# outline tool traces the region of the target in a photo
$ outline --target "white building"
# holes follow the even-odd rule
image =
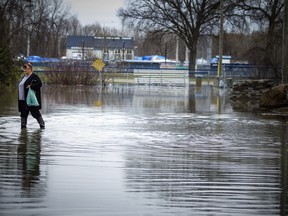
[[[134,41],[133,37],[105,37],[83,36],[67,36],[66,49],[66,59],[81,59],[100,58],[106,61],[129,60],[134,59]]]

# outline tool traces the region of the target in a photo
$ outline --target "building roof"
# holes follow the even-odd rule
[[[94,47],[94,37],[92,36],[67,36],[66,47],[83,47],[84,44],[84,47]]]
[[[76,47],[88,47],[96,49],[106,49],[104,48],[113,49],[124,49],[122,48],[129,49],[133,49],[134,47],[134,42],[133,38],[129,37],[103,37],[83,36],[67,36],[67,40],[66,45],[67,48]]]

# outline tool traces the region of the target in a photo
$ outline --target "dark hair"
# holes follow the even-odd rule
[[[27,68],[27,67],[31,68],[32,71],[32,63],[30,62],[28,62],[24,64],[23,68]]]

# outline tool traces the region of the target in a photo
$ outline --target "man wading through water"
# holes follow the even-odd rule
[[[31,115],[36,119],[39,124],[41,129],[45,129],[45,124],[41,114],[39,110],[41,109],[41,93],[40,89],[42,85],[42,81],[37,74],[33,73],[32,63],[25,63],[23,67],[25,74],[22,78],[19,84],[18,91],[18,109],[21,114],[21,129],[26,128],[28,115],[31,111]],[[29,88],[30,88],[35,91],[35,92],[39,106],[28,106],[26,101],[28,93]]]

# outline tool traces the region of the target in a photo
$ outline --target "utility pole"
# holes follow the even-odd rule
[[[82,40],[82,60],[83,62],[85,58],[84,53],[85,55],[85,40]]]
[[[219,85],[219,81],[221,80],[219,80],[222,75],[222,66],[223,50],[223,41],[224,29],[223,25],[224,25],[223,6],[223,0],[220,0],[220,24],[219,41],[219,52],[218,69],[217,74],[218,82],[218,87]]]
[[[283,48],[282,55],[282,84],[287,84],[288,80],[288,60],[287,62],[288,56],[288,2],[285,0],[284,3],[284,12],[283,29],[283,41],[282,50]]]

